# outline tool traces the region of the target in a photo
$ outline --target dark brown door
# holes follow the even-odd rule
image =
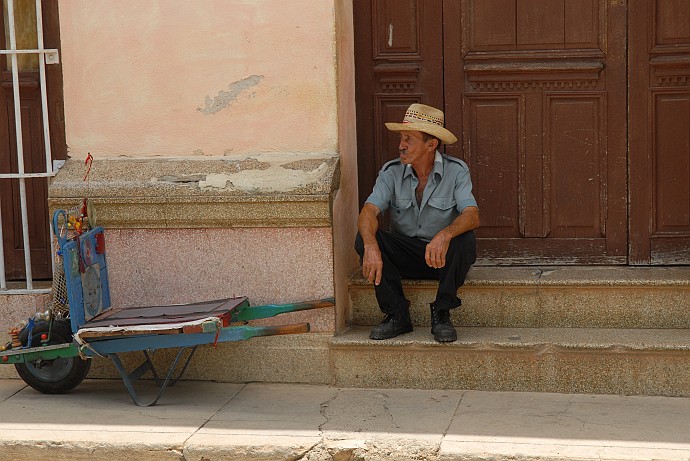
[[[442,0],[355,0],[355,48],[359,191],[360,206],[371,192],[380,167],[386,162],[397,157],[399,137],[385,128],[384,123],[391,121],[402,121],[406,109],[410,104],[419,102],[443,108],[443,55]]]
[[[446,28],[453,33],[446,44],[446,80],[460,87],[447,92],[445,111],[463,114],[463,144],[464,156],[472,171],[476,196],[482,213],[482,227],[478,230],[480,258],[492,263],[571,263],[618,264],[627,261],[627,225],[625,11],[625,3],[603,0],[447,0]]]
[[[21,115],[25,172],[46,172],[42,113],[38,64],[38,58],[34,55],[22,55],[18,60]],[[49,240],[49,221],[47,203],[47,179],[26,179],[27,198],[32,270],[32,276],[36,279],[52,277],[51,260],[51,246]],[[25,275],[19,190],[19,180],[3,178],[0,182],[0,204],[2,212],[3,240],[7,280],[23,279]],[[13,88],[10,57],[3,55],[0,59],[0,172],[5,173],[17,173],[17,151],[14,115]],[[54,159],[64,159],[66,154],[62,102],[61,66],[53,64],[46,67],[52,155]],[[35,1],[20,0],[15,2],[15,8],[18,48],[36,49]],[[46,48],[59,48],[59,36],[57,2],[43,0],[44,44]],[[0,38],[2,50],[9,48],[7,26],[7,4],[3,1],[4,13],[0,18]]]
[[[600,0],[446,0],[442,2],[370,0],[355,3],[355,33],[357,37],[360,201],[370,192],[376,172],[385,159],[396,157],[395,137],[386,137],[383,121],[400,119],[407,104],[419,100],[445,108],[447,127],[458,136],[459,142],[445,151],[466,161],[471,169],[475,194],[481,210],[482,226],[477,233],[480,263],[492,264],[619,264],[627,262],[626,90],[625,2]],[[394,52],[395,63],[385,62],[378,50],[387,51],[386,30],[390,29],[392,10],[397,21],[404,23],[414,39],[408,41],[424,59],[417,59],[419,77],[406,85],[399,74],[394,96],[384,90],[383,73],[376,73],[375,66],[410,66]],[[429,56],[433,56],[441,31],[443,96],[428,92],[426,85],[437,86],[422,79]],[[427,20],[433,33],[424,33],[421,18]],[[373,71],[365,66],[373,59]],[[438,59],[429,58],[434,67]],[[428,36],[434,45],[426,45]]]
[[[690,3],[686,0],[650,0],[645,2],[631,1],[629,15],[630,58],[629,63],[630,87],[630,226],[631,231],[630,260],[632,264],[690,264]]]

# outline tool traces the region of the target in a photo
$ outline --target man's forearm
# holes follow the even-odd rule
[[[379,211],[377,207],[368,203],[365,204],[360,213],[358,220],[358,230],[365,246],[369,245],[376,244],[376,234],[379,225],[378,218]]]
[[[382,275],[383,263],[381,253],[376,238],[376,233],[378,229],[378,218],[379,210],[376,206],[366,203],[360,213],[358,220],[358,229],[364,245],[364,252],[362,256],[362,275],[370,282],[379,285]]]
[[[480,225],[478,209],[475,207],[466,207],[463,211],[450,225],[443,229],[443,230],[449,237],[451,239],[468,231],[476,229]]]

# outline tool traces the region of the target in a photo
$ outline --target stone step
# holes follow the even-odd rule
[[[462,307],[453,311],[453,321],[460,326],[508,327],[649,328],[690,328],[690,267],[589,267],[473,267],[465,284],[458,292],[463,302]],[[356,277],[351,282],[349,290],[353,305],[351,325],[375,325],[383,318],[376,302],[373,286],[361,277]],[[433,281],[405,280],[403,286],[406,295],[411,302],[411,314],[414,325],[426,326],[430,324],[429,303],[434,300],[438,283]]]
[[[690,396],[690,329],[614,329],[582,328],[502,328],[466,327],[458,329],[458,341],[444,344],[434,341],[428,328],[418,327],[412,332],[390,340],[376,341],[368,339],[368,327],[355,327],[329,340],[334,386],[357,387],[438,389],[469,389],[489,391],[517,391],[639,395]]]

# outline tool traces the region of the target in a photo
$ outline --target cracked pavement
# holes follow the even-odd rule
[[[185,381],[168,390],[157,406],[142,408],[133,405],[121,382],[113,380],[87,380],[68,395],[43,395],[25,386],[21,380],[0,380],[0,459],[33,460],[43,456],[55,460],[148,460],[205,461],[227,460],[354,461],[377,460],[425,460],[429,461],[529,459],[550,460],[651,460],[690,460],[690,398],[581,395],[443,390],[358,389],[311,385],[255,383],[243,384]]]

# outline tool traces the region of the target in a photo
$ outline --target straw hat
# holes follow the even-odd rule
[[[441,110],[425,105],[416,103],[409,106],[402,123],[385,123],[386,127],[392,131],[420,131],[436,137],[444,144],[454,144],[458,139],[448,130],[444,126],[444,114]]]

